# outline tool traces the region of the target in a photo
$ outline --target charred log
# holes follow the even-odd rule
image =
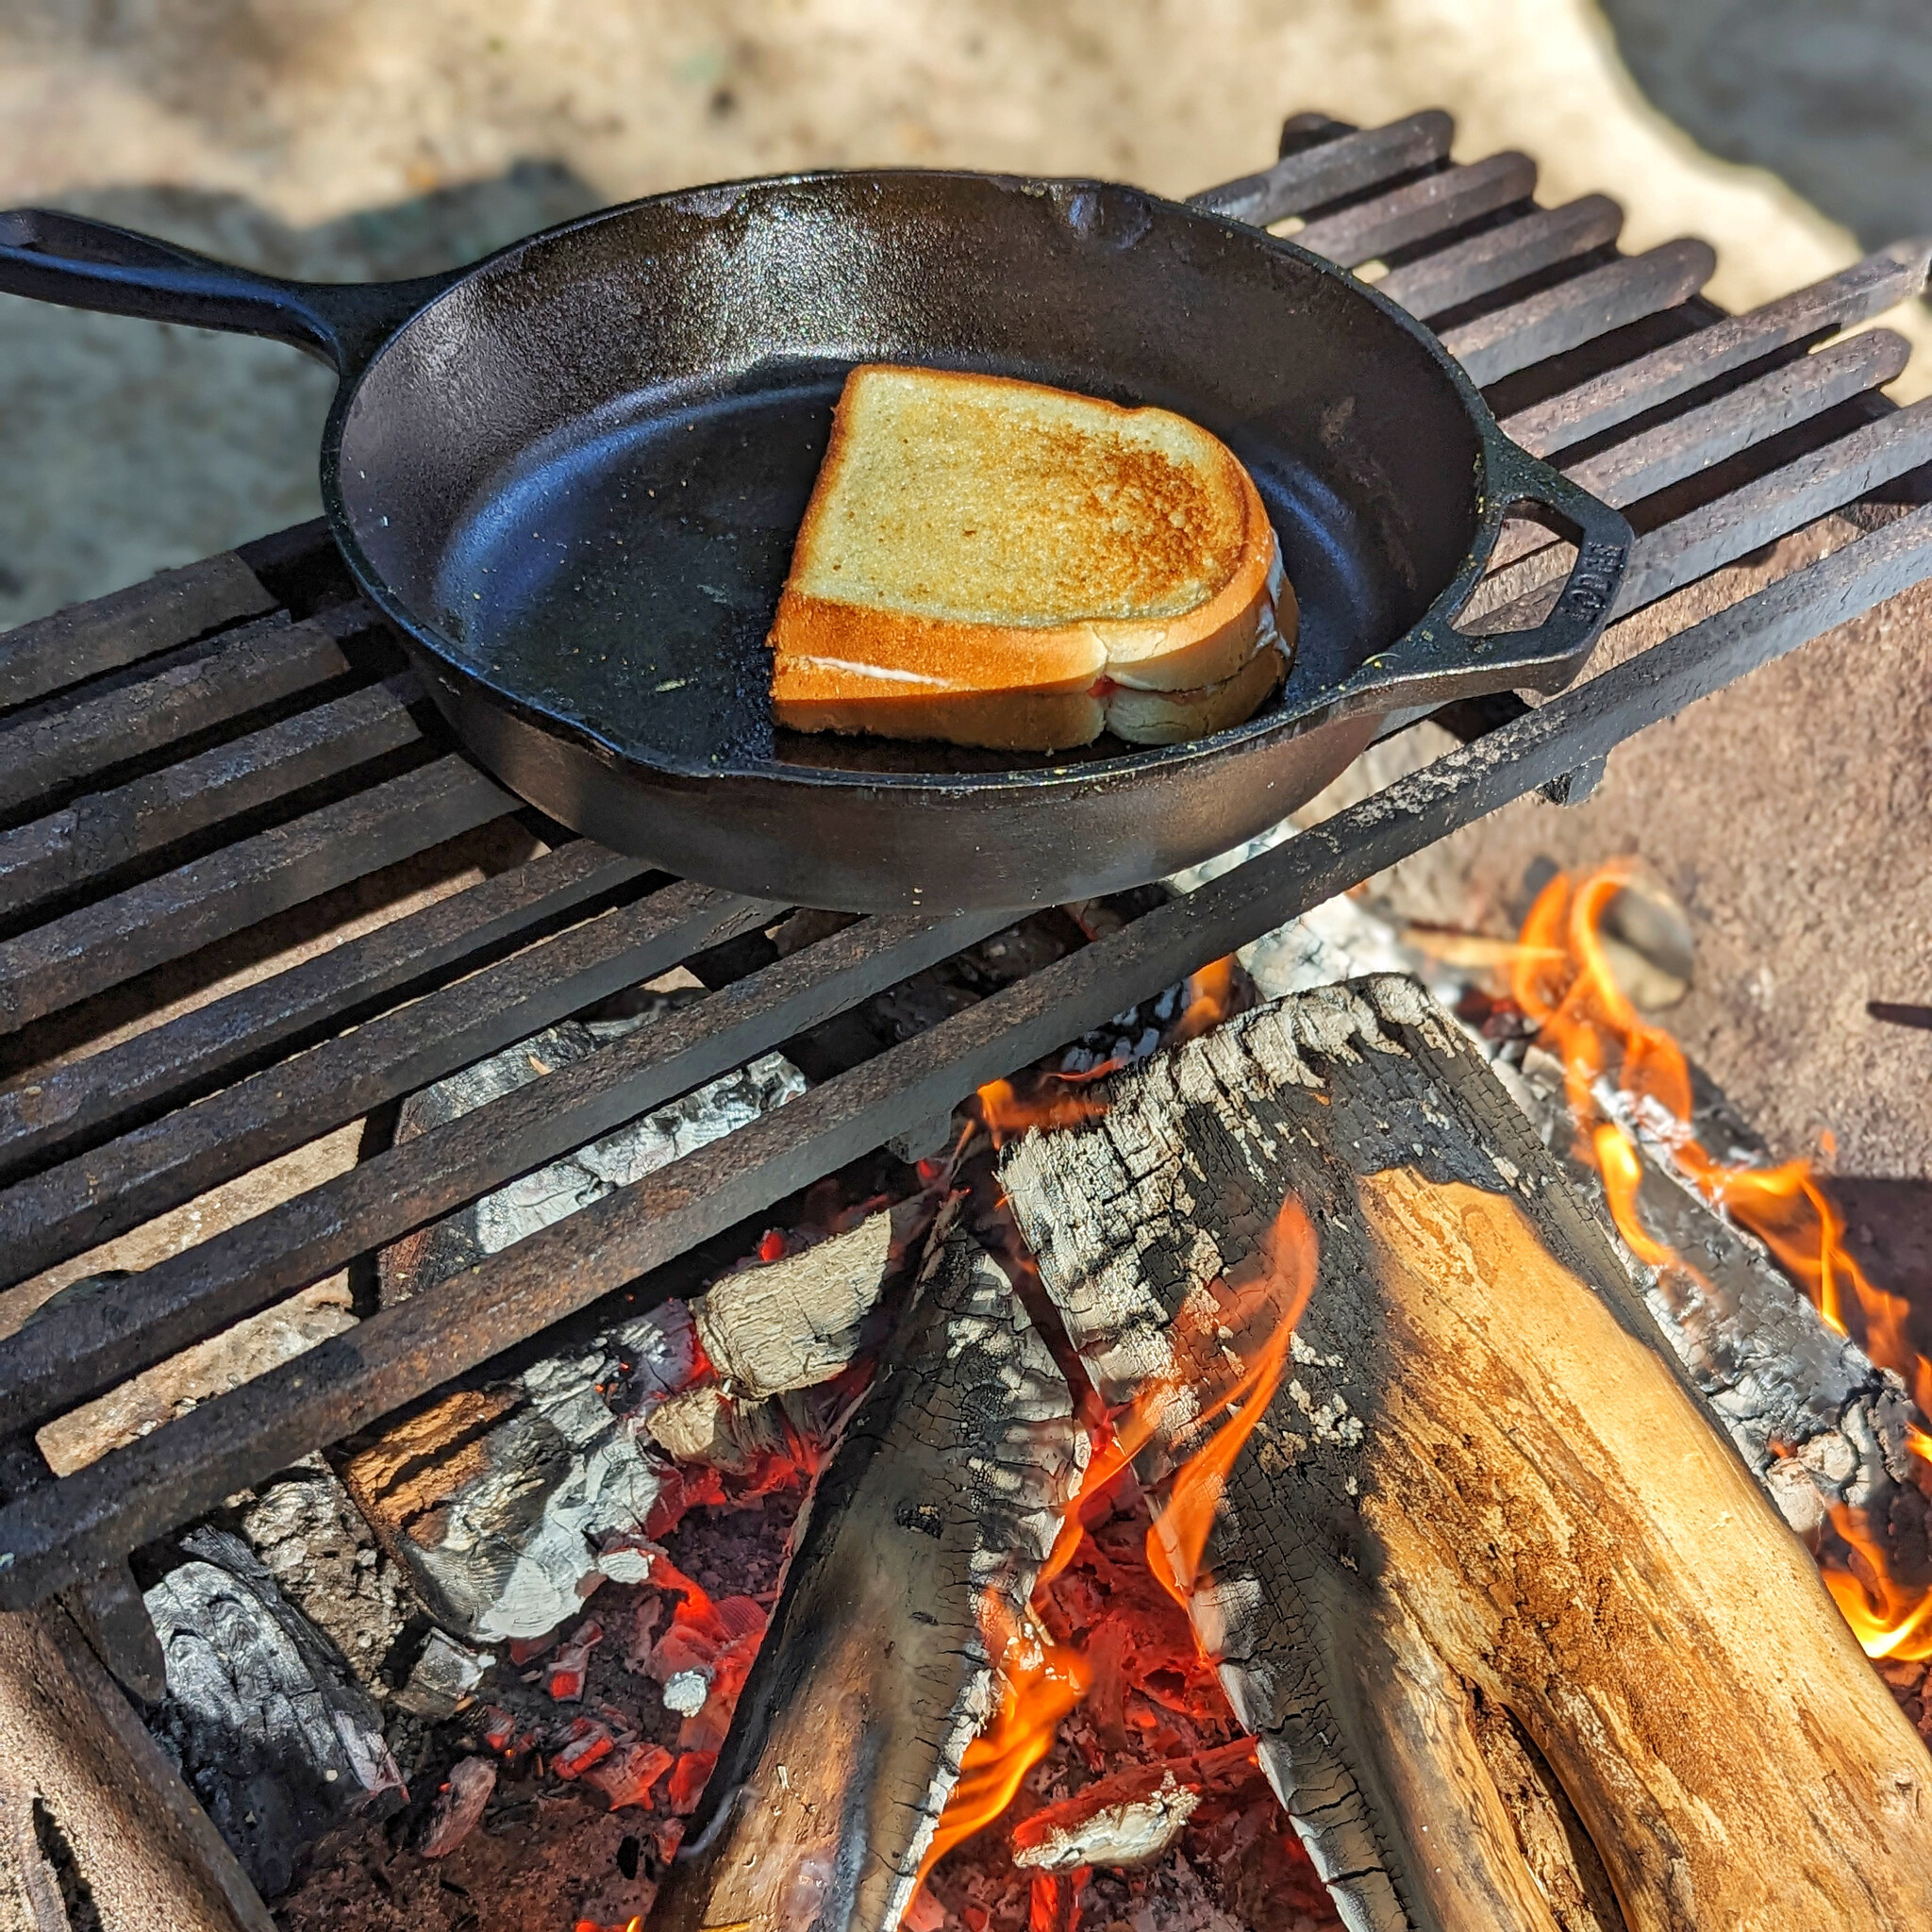
[[[691,1832],[695,1852],[673,1869],[653,1924],[673,1932],[725,1925],[819,1925],[826,1932],[888,1932],[911,1900],[922,1856],[968,1744],[994,1707],[997,1686],[981,1611],[990,1598],[1018,1620],[1076,1481],[1080,1443],[1065,1382],[991,1260],[947,1215],[935,1231],[906,1319],[872,1389],[810,1497],[782,1595]]]
[[[333,1643],[282,1596],[269,1570],[232,1533],[203,1526],[181,1540],[187,1561],[173,1569],[144,1594],[165,1658],[167,1697],[151,1721],[258,1890],[271,1897],[287,1889],[298,1852],[351,1810],[403,1786],[385,1741],[377,1710]]]
[[[1253,1014],[1112,1084],[1104,1120],[1008,1146],[1002,1177],[1046,1284],[1106,1396],[1123,1402],[1173,1368],[1177,1313],[1246,1271],[1292,1194],[1319,1235],[1319,1258],[1284,1383],[1232,1467],[1191,1594],[1191,1616],[1351,1928],[1546,1932],[1562,1924],[1524,1803],[1506,1804],[1494,1738],[1486,1754],[1478,1708],[1506,1711],[1571,1806],[1611,1884],[1626,1932],[1732,1925],[1915,1927],[1932,1916],[1932,1764],[1845,1627],[1806,1552],[1777,1517],[1664,1347],[1611,1241],[1471,1044],[1410,982],[1383,978],[1309,992]],[[1155,1492],[1200,1435],[1181,1404],[1142,1458]],[[1562,1910],[1599,1909],[1583,1873]]]

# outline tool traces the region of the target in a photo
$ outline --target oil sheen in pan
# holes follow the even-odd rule
[[[654,764],[711,770],[771,760],[851,772],[996,772],[1069,758],[774,731],[769,716],[767,637],[802,516],[822,461],[843,372],[817,363],[782,381],[701,394],[665,414],[661,393],[641,395],[534,448],[458,523],[438,579],[438,619],[474,668],[626,753]],[[1269,709],[1294,705],[1346,670],[1389,618],[1341,506],[1311,474],[1250,463],[1279,536],[1300,608],[1300,638],[1289,687]],[[1084,760],[1129,753],[1110,736],[1073,755]]]

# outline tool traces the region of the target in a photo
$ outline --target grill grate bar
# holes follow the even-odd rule
[[[0,1031],[12,1030],[334,889],[519,808],[519,804],[458,755],[449,756],[108,897],[0,944]]]
[[[109,791],[85,795],[60,810],[0,835],[0,914],[16,914],[55,896],[68,893],[186,838],[420,741],[421,732],[406,708],[414,691],[414,679],[407,676],[358,691]]]
[[[1299,245],[1351,268],[1374,258],[1450,231],[1474,219],[1528,198],[1534,192],[1538,168],[1527,155],[1508,151],[1472,164],[1446,169],[1307,225],[1290,238]]]
[[[1455,133],[1453,119],[1441,110],[1425,110],[1379,128],[1347,133],[1283,158],[1265,171],[1211,188],[1189,197],[1194,204],[1227,217],[1264,226],[1374,187],[1399,175],[1444,159]]]
[[[1722,497],[1699,512],[1654,531],[1631,560],[1612,615],[1623,616],[1847,504],[1932,459],[1932,398],[1882,416],[1835,441]]]
[[[477,957],[565,917],[647,874],[647,865],[579,839],[208,1004],[96,1054],[40,1074],[31,1084],[0,1091],[0,1165],[14,1173],[32,1160],[55,1158],[121,1121],[193,1098],[242,1067],[442,974],[466,969]]]
[[[1835,341],[1707,404],[1564,469],[1573,480],[1622,508],[1758,444],[1854,397],[1881,387],[1898,377],[1910,356],[1910,342],[1890,329],[1878,328]]]
[[[974,1086],[1035,1057],[1250,937],[1328,899],[1457,828],[1611,749],[1624,738],[1910,586],[1932,569],[1932,508],[1914,512],[1557,698],[1113,935],[1062,959],[719,1141],[523,1241],[57,1482],[21,1495],[0,1511],[0,1607],[20,1607],[491,1357],[879,1143],[937,1115]]]
[[[1781,349],[1857,325],[1919,293],[1924,288],[1932,243],[1907,242],[1874,254],[1837,275],[1741,315],[1715,322],[1706,328],[1510,416],[1502,424],[1507,433],[1536,455],[1546,456],[1596,436]]]
[[[189,648],[138,682],[26,714],[0,728],[0,812],[11,811],[133,758],[163,749],[176,741],[348,675],[351,667],[330,627],[315,621],[293,625],[279,612],[208,643]]]
[[[1910,343],[1890,330],[1875,329],[1832,343],[1771,372],[1705,406],[1661,424],[1578,463],[1560,465],[1570,476],[1618,508],[1629,508],[1645,497],[1753,448],[1799,425],[1895,378],[1909,356]],[[1470,614],[1493,610],[1562,575],[1546,531],[1536,525],[1510,525],[1499,542]]]
[[[27,623],[0,637],[0,711],[37,701],[107,671],[119,669],[275,608],[277,602],[240,556],[230,552],[154,577],[94,601]]]
[[[1614,242],[1622,228],[1623,209],[1605,195],[1591,195],[1551,210],[1540,210],[1462,240],[1391,270],[1376,286],[1385,295],[1423,320],[1506,288],[1534,273],[1558,265]]]
[[[774,919],[784,908],[681,880],[634,905],[593,918],[241,1082],[209,1098],[35,1174],[0,1194],[0,1288],[26,1279],[220,1184],[576,1011]]]
[[[1705,242],[1688,238],[1663,243],[1641,255],[1618,259],[1443,332],[1441,340],[1480,388],[1630,324],[1679,305],[1702,288],[1716,269],[1715,252]]]
[[[936,919],[908,915],[865,920],[598,1051],[368,1160],[274,1209],[153,1266],[99,1296],[54,1307],[0,1343],[0,1384],[9,1391],[11,1417],[25,1426],[73,1406],[337,1269],[372,1246],[392,1241],[718,1075],[1011,923],[1011,914],[978,912]]]

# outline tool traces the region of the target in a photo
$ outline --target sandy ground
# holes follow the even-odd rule
[[[1515,145],[1539,158],[1545,201],[1607,189],[1625,203],[1632,247],[1695,230],[1720,245],[1717,299],[1744,305],[1840,266],[1857,244],[1769,175],[1714,161],[1642,101],[1589,0],[617,0],[592,8],[519,0],[0,0],[0,203],[58,202],[135,224],[263,266],[339,279],[408,273],[475,254],[575,209],[701,179],[828,163],[891,162],[1101,174],[1181,194],[1265,163],[1285,112],[1311,106],[1368,125],[1433,104],[1455,110],[1464,158]],[[312,448],[330,391],[327,374],[281,347],[0,301],[0,626],[313,512]],[[1651,46],[1655,8],[1619,0],[1634,45]],[[1678,9],[1703,19],[1725,0]]]

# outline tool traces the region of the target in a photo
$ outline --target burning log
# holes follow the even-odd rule
[[[1150,1422],[1139,1466],[1161,1502],[1155,1543],[1348,1925],[1381,1932],[1537,1932],[1586,1924],[1611,1890],[1625,1932],[1708,1925],[1916,1927],[1932,1920],[1932,1766],[1792,1538],[1668,1357],[1613,1245],[1474,1049],[1409,981],[1383,978],[1305,993],[1241,1020],[1104,1089],[1104,1119],[1008,1145],[1001,1176],[1044,1281],[1105,1397]],[[1276,1327],[1238,1353],[1260,1305]]]
[[[901,1332],[811,1496],[771,1629],[744,1689],[692,1835],[696,1853],[673,1868],[653,1923],[670,1932],[727,1925],[821,1925],[830,1932],[890,1932],[913,1896],[924,1853],[966,1751],[995,1705],[995,1631],[1018,1624],[1076,1477],[1079,1442],[1066,1384],[992,1259],[955,1224],[950,1209],[936,1227]]]

